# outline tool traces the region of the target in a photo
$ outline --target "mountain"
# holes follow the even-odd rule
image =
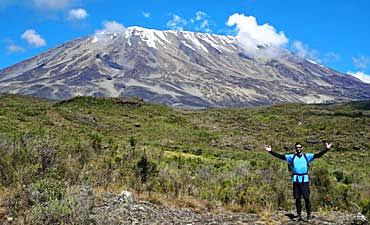
[[[148,101],[180,107],[240,107],[275,104],[285,102],[316,103],[370,99],[370,85],[362,82],[356,78],[333,70],[311,61],[301,59],[288,52],[274,58],[258,57],[251,58],[243,50],[235,37],[180,31],[161,31],[136,27],[130,27],[122,32],[113,32],[103,31],[92,36],[71,41],[37,56],[4,69],[0,71],[0,92],[15,93],[51,99],[68,99],[78,95],[101,96],[138,96]]]

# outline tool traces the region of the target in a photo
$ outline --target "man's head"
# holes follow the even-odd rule
[[[296,153],[300,154],[302,151],[303,146],[302,145],[300,142],[297,142],[295,145],[295,149]]]

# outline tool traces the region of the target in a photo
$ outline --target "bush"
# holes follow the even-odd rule
[[[35,183],[32,188],[30,199],[32,203],[31,216],[31,220],[32,224],[65,224],[69,223],[69,218],[72,212],[72,207],[74,204],[73,198],[66,195],[66,187],[59,181],[52,178],[43,179]]]
[[[137,163],[134,169],[135,173],[140,179],[141,182],[144,183],[151,177],[155,176],[158,173],[157,169],[157,165],[153,162],[149,161],[146,155],[145,153]]]
[[[72,198],[70,199],[66,198],[61,200],[55,199],[53,199],[44,204],[39,203],[34,206],[31,211],[31,223],[37,225],[42,225],[46,224],[51,225],[55,224],[55,225],[71,223],[70,219],[71,213],[71,205],[73,204],[73,200]]]
[[[338,182],[342,182],[344,179],[344,173],[341,171],[336,171],[332,173],[335,175],[335,176]]]
[[[361,200],[360,204],[359,204],[362,209],[362,213],[368,218],[370,218],[370,199],[367,199],[362,201]]]
[[[91,141],[92,141],[92,146],[95,152],[96,153],[100,154],[102,149],[102,143],[103,137],[100,133],[96,132],[92,132],[89,136]]]

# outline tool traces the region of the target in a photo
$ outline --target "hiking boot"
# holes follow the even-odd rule
[[[307,222],[311,222],[312,221],[312,217],[309,213],[307,216]]]
[[[295,217],[295,221],[303,221],[302,218],[302,216],[300,214]]]

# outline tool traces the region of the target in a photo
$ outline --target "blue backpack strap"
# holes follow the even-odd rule
[[[294,160],[296,156],[296,154],[294,154],[290,163],[290,169],[292,173],[292,177],[293,176],[294,166]]]
[[[303,154],[304,157],[306,161],[307,165],[307,174],[308,172],[309,166],[309,162],[306,155],[307,154]]]
[[[294,160],[296,156],[296,154],[294,154],[292,158],[291,162],[289,162],[289,171],[291,172],[291,176],[293,179],[294,175]]]

